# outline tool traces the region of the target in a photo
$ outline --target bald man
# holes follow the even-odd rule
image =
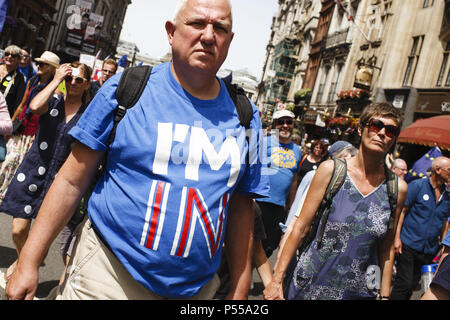
[[[397,275],[391,295],[392,300],[409,300],[414,289],[419,281],[421,274],[421,266],[431,264],[439,249],[439,243],[442,239],[447,228],[450,215],[450,206],[449,193],[446,189],[446,185],[450,182],[450,159],[446,157],[438,157],[432,162],[431,175],[423,179],[417,179],[411,182],[408,186],[408,195],[399,221],[394,245],[397,256]]]

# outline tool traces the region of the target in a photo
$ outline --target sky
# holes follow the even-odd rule
[[[233,30],[235,34],[226,61],[221,68],[235,70],[247,68],[251,74],[260,79],[265,58],[265,49],[270,37],[272,19],[278,8],[278,0],[231,0],[233,11]],[[120,37],[123,40],[134,42],[141,52],[157,58],[165,55],[170,50],[164,25],[166,21],[172,19],[178,0],[133,0],[128,7]]]

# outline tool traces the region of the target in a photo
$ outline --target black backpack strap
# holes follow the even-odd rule
[[[322,242],[326,224],[330,211],[331,204],[333,199],[336,194],[340,189],[345,181],[347,169],[347,162],[343,159],[337,158],[333,159],[334,163],[334,167],[333,174],[326,191],[318,212],[323,218],[318,218],[322,220],[322,223],[317,242],[317,248],[319,248]]]
[[[115,138],[116,128],[118,124],[122,119],[126,113],[127,110],[135,105],[139,99],[145,87],[146,86],[152,70],[152,66],[137,66],[125,69],[122,75],[116,91],[116,98],[118,102],[118,106],[114,112],[113,127],[108,139],[107,145],[110,145]]]
[[[253,117],[253,109],[250,102],[245,94],[245,92],[242,88],[235,84],[231,84],[228,80],[222,79],[225,84],[228,91],[236,107],[239,118],[241,125],[247,129],[251,128],[250,127],[250,123]]]
[[[387,190],[389,202],[391,213],[388,225],[388,228],[391,229],[393,228],[393,221],[394,219],[397,206],[398,196],[398,176],[391,170],[385,165],[385,174],[387,182]]]
[[[226,79],[222,79],[226,86],[227,90],[229,93],[231,98],[235,105],[237,111],[241,126],[243,126],[246,130],[246,131],[250,129],[250,123],[253,117],[253,110],[252,106],[243,89],[237,85],[232,83]],[[250,154],[249,149],[246,156],[246,164],[248,168],[250,161]],[[246,140],[250,150],[249,134],[247,131],[246,136]]]

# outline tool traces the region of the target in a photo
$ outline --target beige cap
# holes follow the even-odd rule
[[[37,63],[38,62],[46,63],[56,68],[59,68],[60,64],[60,59],[57,55],[52,52],[48,51],[45,51],[41,56],[40,58],[36,58],[34,59]]]

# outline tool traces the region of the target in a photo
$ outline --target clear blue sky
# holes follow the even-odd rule
[[[260,79],[265,58],[265,48],[269,40],[272,18],[278,10],[278,0],[231,0],[233,11],[233,27],[235,34],[227,59],[222,67],[236,70],[247,67],[251,74]],[[132,4],[128,6],[123,27],[120,38],[127,41],[135,42],[141,52],[156,57],[164,56],[170,49],[164,27],[165,21],[172,19],[176,4],[178,0],[132,0]]]

